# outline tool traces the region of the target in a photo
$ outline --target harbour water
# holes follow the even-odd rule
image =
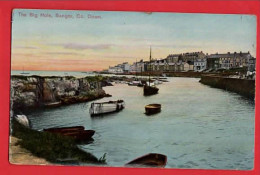
[[[27,114],[32,124],[33,129],[40,130],[44,128],[83,125],[88,129],[92,129],[96,131],[93,142],[87,145],[79,145],[79,147],[91,153],[99,158],[106,152],[107,166],[113,166],[120,167],[132,159],[151,152],[165,154],[168,158],[166,168],[232,169],[253,169],[254,155],[254,131],[255,103],[244,98],[239,95],[219,89],[209,87],[199,83],[199,79],[193,78],[180,78],[175,77],[168,78],[169,82],[159,85],[159,94],[147,97],[143,97],[143,89],[139,87],[129,86],[125,84],[117,84],[103,88],[107,93],[112,95],[112,97],[104,98],[96,101],[102,101],[122,99],[126,102],[126,107],[123,111],[101,117],[91,118],[88,112],[91,102],[77,104],[64,106],[58,108],[33,111]],[[158,103],[162,104],[162,112],[151,116],[145,116],[144,106],[151,103]]]

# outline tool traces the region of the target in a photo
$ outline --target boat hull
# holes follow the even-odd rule
[[[61,135],[70,137],[78,141],[90,140],[95,133],[95,131],[93,130],[84,130],[84,127],[82,126],[77,126],[73,127],[68,127],[58,128],[54,128],[44,129],[43,131]]]
[[[43,131],[54,133],[63,133],[70,132],[79,131],[83,131],[85,129],[84,126],[74,126],[72,127],[68,127],[56,128],[52,128],[44,129]]]
[[[92,139],[92,137],[95,133],[95,131],[93,130],[85,130],[81,131],[69,132],[63,134],[64,136],[68,136],[74,138],[74,139],[79,141],[88,140]]]
[[[148,167],[146,166],[151,167],[165,167],[167,162],[167,156],[166,156],[162,154],[155,153],[152,153],[145,155],[135,159],[131,161],[124,165],[129,166],[133,166],[138,167],[143,166]]]
[[[98,103],[92,103],[90,108],[89,110],[91,117],[95,116],[106,115],[104,114],[109,114],[113,113],[118,112],[124,109],[125,105],[123,100],[119,100],[117,101],[113,101]]]
[[[161,112],[161,105],[159,104],[148,104],[150,105],[146,105],[145,108],[145,112],[148,116],[149,115],[155,114]]]
[[[156,87],[149,86],[145,85],[143,91],[143,95],[146,96],[154,95],[158,93],[159,89]]]

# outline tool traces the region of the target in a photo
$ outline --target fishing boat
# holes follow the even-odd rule
[[[90,140],[95,133],[95,131],[93,130],[85,130],[84,126],[75,126],[71,127],[67,127],[57,128],[52,128],[44,129],[43,131],[52,133],[59,134],[61,135],[70,137],[78,141],[89,140]]]
[[[118,100],[116,101],[100,102],[95,102],[91,103],[91,105],[89,111],[90,115],[92,116],[96,116],[106,114],[117,112],[118,112],[124,109],[125,105],[124,101],[122,100]]]
[[[150,105],[146,105],[145,108],[145,112],[148,116],[149,115],[155,114],[161,112],[161,104],[148,104]]]
[[[44,129],[43,131],[55,133],[63,133],[68,132],[79,131],[83,131],[85,129],[84,126],[73,126],[71,127],[66,127],[56,128],[52,128]]]
[[[153,95],[158,93],[159,89],[157,87],[148,85],[147,84],[145,85],[144,86],[143,92],[144,96],[148,96]]]
[[[137,158],[125,164],[125,166],[132,166],[139,167],[137,166],[154,167],[165,167],[167,162],[167,156],[166,156],[162,154],[154,153],[151,153],[147,154],[143,156]]]
[[[74,138],[74,139],[79,141],[88,140],[92,138],[92,137],[95,133],[95,131],[93,130],[84,130],[80,131],[68,132],[62,133],[62,135],[67,136]]]
[[[144,96],[148,96],[153,95],[158,93],[159,90],[160,89],[155,86],[151,86],[150,82],[151,84],[150,71],[149,72],[149,77],[148,84],[145,84],[143,90],[143,94]],[[150,49],[150,70],[151,68],[151,47]]]

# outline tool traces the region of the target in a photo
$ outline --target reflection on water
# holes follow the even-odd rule
[[[159,85],[159,94],[144,98],[142,88],[130,86],[123,84],[118,84],[114,86],[104,88],[106,92],[114,96],[96,101],[101,101],[122,99],[126,102],[126,107],[123,111],[106,116],[97,118],[91,118],[88,111],[91,102],[65,106],[55,109],[50,109],[43,111],[34,111],[28,115],[34,129],[41,129],[51,127],[64,126],[83,125],[88,129],[92,129],[96,131],[93,142],[87,145],[80,145],[81,148],[92,153],[99,158],[106,152],[107,166],[122,166],[129,161],[144,154],[152,152],[164,154],[168,156],[167,168],[185,168],[220,169],[253,169],[254,129],[254,103],[236,94],[213,88],[200,84],[199,79],[191,78],[169,78],[170,82]],[[152,116],[146,116],[144,106],[150,103],[158,103],[162,104],[162,112]]]

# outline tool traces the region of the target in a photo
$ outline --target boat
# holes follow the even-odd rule
[[[148,85],[147,84],[145,85],[144,86],[143,92],[144,96],[148,96],[153,95],[158,93],[159,89],[157,87]]]
[[[31,74],[28,72],[24,72],[24,66],[23,68],[23,72],[19,73],[24,75]]]
[[[137,158],[125,164],[125,166],[133,166],[138,167],[143,166],[148,167],[146,166],[151,167],[165,167],[167,162],[167,156],[166,156],[162,154],[154,153],[151,153],[147,154],[143,156]]]
[[[68,132],[79,131],[83,131],[85,129],[84,126],[73,126],[71,127],[66,127],[56,128],[52,128],[44,129],[43,131],[55,133],[63,133]]]
[[[140,81],[132,81],[127,84],[130,86],[136,86],[140,87],[143,86],[142,82]]]
[[[145,112],[148,116],[149,115],[155,114],[161,112],[161,104],[148,104],[150,105],[146,105],[145,108]]]
[[[42,130],[45,132],[48,132],[70,137],[78,141],[89,140],[90,140],[95,133],[95,131],[93,130],[85,130],[84,126],[74,126],[72,127],[53,128],[50,128]]]
[[[92,116],[96,116],[106,114],[117,112],[118,112],[124,109],[125,105],[124,101],[122,100],[118,100],[116,101],[100,102],[95,102],[91,103],[91,105],[89,111],[90,115]]]
[[[88,140],[92,138],[92,137],[95,133],[95,131],[93,130],[77,130],[79,131],[68,132],[62,133],[62,135],[71,137],[75,139],[76,140],[80,140],[80,141],[84,140]]]
[[[127,84],[130,86],[137,86],[142,83],[141,82],[141,81],[132,81]]]
[[[53,107],[57,107],[62,105],[61,102],[62,101],[57,101],[59,102],[54,102],[46,103],[45,102],[44,107],[51,107],[49,108]]]
[[[149,76],[148,85],[147,82],[144,86],[143,91],[143,95],[146,96],[154,95],[158,93],[159,90],[160,89],[155,86],[151,86],[150,82],[151,83],[150,73],[149,71]],[[151,47],[150,49],[150,66],[151,64]]]
[[[14,117],[17,122],[24,126],[28,128],[30,128],[30,123],[27,117],[28,116],[22,115],[17,115]]]

